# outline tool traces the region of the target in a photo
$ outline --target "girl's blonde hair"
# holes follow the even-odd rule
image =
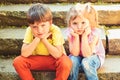
[[[94,7],[89,3],[86,3],[85,6],[84,11],[84,15],[89,21],[92,29],[93,28],[98,27],[98,14]]]
[[[67,21],[67,25],[70,26],[70,21],[73,20],[78,16],[83,16],[89,20],[91,27],[92,28],[94,28],[98,26],[98,16],[97,12],[93,6],[91,5],[90,4],[90,3],[83,4],[77,3],[75,6],[71,7],[67,14],[67,19],[66,17]]]

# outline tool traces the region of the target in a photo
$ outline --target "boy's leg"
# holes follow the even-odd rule
[[[87,58],[83,58],[82,63],[81,64],[83,69],[85,73],[86,79],[89,80],[99,80],[97,74],[97,70],[100,66],[100,61],[98,56],[97,55],[93,55],[93,56]]]
[[[72,67],[72,63],[68,56],[64,55],[62,56],[58,59],[56,61],[56,66],[55,64],[56,68],[56,76],[55,80],[67,80],[70,73],[71,67]]]
[[[55,70],[55,65],[56,59],[50,56],[31,56],[26,58],[26,57],[19,56],[15,58],[13,64],[17,72],[22,80],[34,80],[34,79],[31,73],[31,70]]]
[[[69,76],[68,80],[78,80],[79,69],[80,69],[82,57],[78,56],[73,56],[71,55],[69,56],[72,61],[72,67],[71,72]]]

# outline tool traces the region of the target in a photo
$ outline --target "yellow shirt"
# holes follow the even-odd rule
[[[50,32],[52,33],[52,38],[47,40],[51,43],[51,44],[55,46],[59,45],[63,45],[64,43],[64,39],[60,30],[60,28],[54,25],[53,24],[50,28]],[[49,53],[47,49],[43,43],[41,41],[37,46],[33,53],[33,55],[49,55]],[[31,43],[33,40],[33,35],[30,27],[29,26],[26,30],[26,31],[23,42],[27,44]]]

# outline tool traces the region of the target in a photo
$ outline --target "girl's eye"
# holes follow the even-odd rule
[[[85,24],[84,20],[82,23],[83,24]]]
[[[77,22],[73,22],[74,25],[77,25]]]

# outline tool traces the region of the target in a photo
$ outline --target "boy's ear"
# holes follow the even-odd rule
[[[52,20],[48,21],[50,22],[50,25],[52,25]]]

